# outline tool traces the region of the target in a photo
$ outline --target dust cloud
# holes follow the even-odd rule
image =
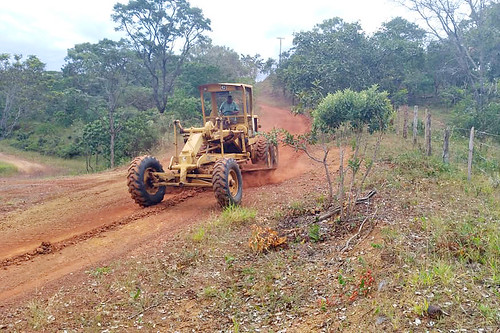
[[[244,182],[244,186],[249,187],[261,186],[267,184],[276,184],[303,174],[311,168],[311,162],[303,152],[296,152],[293,148],[280,145],[278,149],[279,153],[279,158],[278,169],[271,171],[257,171],[244,174],[243,178]],[[308,132],[311,126],[310,119],[303,115],[294,115],[289,110],[275,107],[265,104],[260,104],[260,108],[259,121],[262,126],[261,131],[267,132],[275,128],[283,128],[293,134],[304,134]]]

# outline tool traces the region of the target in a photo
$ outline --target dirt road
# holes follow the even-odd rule
[[[41,164],[30,161],[0,152],[0,160],[11,164],[15,166],[19,172],[23,174],[36,175],[42,175],[47,172],[49,168]]]
[[[191,190],[167,195],[161,204],[143,209],[134,204],[126,189],[126,167],[108,172],[75,177],[63,177],[48,179],[18,177],[0,179],[0,282],[0,306],[28,297],[36,291],[53,288],[70,279],[72,275],[109,260],[132,255],[136,251],[166,240],[189,227],[204,220],[219,209],[211,191],[198,192]],[[254,175],[245,179],[244,205],[255,205],[263,189],[251,186],[268,184],[266,191],[274,191],[285,196],[307,184],[307,179],[283,188],[280,183],[303,174],[309,168],[310,162],[304,156],[285,148],[280,150],[280,169],[271,174]],[[287,110],[260,104],[260,108],[263,130],[268,130],[273,127],[283,127],[294,133],[302,133],[309,128],[308,118],[291,115]],[[165,164],[167,156],[159,157]],[[280,200],[275,196],[271,200]]]

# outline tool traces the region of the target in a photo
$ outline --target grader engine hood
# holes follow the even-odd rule
[[[178,163],[181,165],[189,165],[194,164],[194,160],[200,149],[203,143],[203,133],[191,133],[182,150],[179,155],[179,159]]]

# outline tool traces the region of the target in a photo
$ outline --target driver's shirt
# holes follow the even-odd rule
[[[221,113],[225,116],[233,115],[232,114],[232,112],[237,111],[239,111],[239,109],[236,103],[234,102],[233,102],[230,104],[225,101],[221,104],[221,105],[219,109]]]

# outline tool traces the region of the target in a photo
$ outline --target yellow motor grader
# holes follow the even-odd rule
[[[132,198],[139,206],[148,207],[162,201],[166,192],[173,188],[211,187],[219,204],[224,207],[233,204],[238,205],[242,199],[242,172],[273,170],[278,166],[278,150],[276,145],[268,141],[259,131],[260,126],[258,116],[254,114],[252,85],[236,83],[218,83],[199,86],[204,127],[183,128],[177,119],[174,124],[175,155],[171,157],[166,171],[157,159],[148,155],[135,158],[128,169],[127,185]],[[224,115],[219,112],[219,106],[228,95],[235,96],[239,110],[237,114]],[[184,146],[179,150],[178,135],[183,136]]]

